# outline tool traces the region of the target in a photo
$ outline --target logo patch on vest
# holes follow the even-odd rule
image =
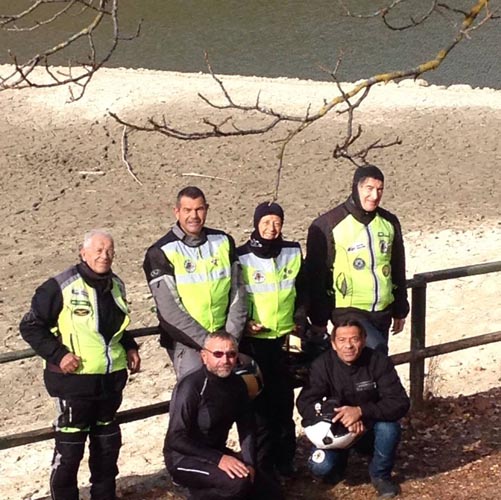
[[[78,309],[74,309],[73,313],[78,316],[85,316],[89,314],[90,314],[90,309],[84,308],[76,308]]]
[[[150,277],[154,278],[160,275],[160,269],[153,269],[150,273]]]
[[[357,243],[347,248],[347,252],[351,252],[359,250],[365,248],[365,244],[363,243]]]
[[[71,305],[77,306],[90,307],[91,305],[89,301],[87,300],[77,300],[71,299],[70,302]]]
[[[188,259],[187,259],[184,264],[184,266],[185,270],[189,273],[193,273],[196,269],[196,264],[192,261]]]
[[[387,254],[389,250],[389,246],[388,242],[384,240],[380,240],[379,244],[380,250],[382,254]]]
[[[366,265],[365,261],[361,258],[356,258],[353,263],[353,267],[357,270],[361,270],[365,268]]]
[[[256,283],[261,283],[265,281],[265,274],[262,272],[258,270],[256,270],[253,275],[253,278]]]
[[[383,276],[388,277],[390,273],[390,266],[388,265],[384,265],[382,269]]]
[[[218,266],[219,260],[215,257],[211,259],[211,264],[214,266]]]

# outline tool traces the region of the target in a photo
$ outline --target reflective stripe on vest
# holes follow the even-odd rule
[[[61,337],[62,342],[68,350],[81,358],[81,363],[75,374],[105,374],[124,369],[127,365],[126,354],[124,349],[120,342],[124,331],[130,322],[128,308],[125,301],[123,284],[117,277],[113,277],[113,284],[111,292],[115,302],[125,315],[124,320],[119,329],[107,344],[104,338],[99,332],[99,322],[97,298],[96,290],[87,284],[74,268],[72,268],[55,277],[61,289],[63,298],[63,307],[58,319],[57,332]]]
[[[252,253],[245,254],[239,257],[242,268],[243,277],[248,295],[248,317],[254,321],[263,325],[268,331],[252,335],[257,338],[276,338],[291,332],[294,327],[294,317],[296,293],[295,282],[301,266],[301,253],[299,247],[284,247],[276,258],[261,258]]]
[[[207,242],[197,247],[189,247],[181,241],[176,241],[168,243],[161,248],[164,253],[173,266],[177,290],[183,306],[188,314],[192,317],[209,332],[214,332],[224,327],[226,320],[231,288],[231,276],[230,245],[228,237],[223,234],[207,235]]]
[[[391,253],[394,236],[394,228],[392,224],[378,214],[367,227],[359,222],[351,215],[342,220],[338,225],[333,228],[333,237],[335,245],[335,260],[333,266],[333,279],[336,307],[352,307],[369,311],[380,311],[385,309],[394,301],[391,274]]]

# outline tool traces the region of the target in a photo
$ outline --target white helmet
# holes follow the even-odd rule
[[[321,420],[316,423],[308,426],[304,428],[305,434],[315,447],[321,449],[342,449],[349,448],[354,443],[357,438],[357,435],[347,430],[340,422],[332,423],[333,421]]]
[[[233,371],[243,379],[246,385],[250,399],[253,399],[259,395],[263,388],[263,378],[261,370],[255,360],[251,357],[243,353],[239,353],[237,363]]]
[[[305,433],[309,440],[319,449],[343,449],[348,448],[355,442],[359,435],[352,433],[339,421],[334,422],[332,421],[336,413],[335,408],[341,406],[340,401],[334,397],[324,397],[322,401],[314,404],[316,415],[312,423],[304,428]]]

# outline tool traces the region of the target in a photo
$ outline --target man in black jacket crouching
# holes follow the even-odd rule
[[[385,355],[366,347],[366,333],[361,323],[357,320],[347,318],[334,326],[331,336],[332,350],[322,355],[313,363],[308,384],[303,388],[297,401],[298,410],[303,418],[302,425],[307,428],[318,420],[320,411],[333,414],[332,423],[340,422],[347,430],[359,438],[353,446],[357,449],[372,451],[372,459],[369,466],[371,480],[381,499],[396,496],[400,489],[391,480],[391,473],[394,465],[396,449],[400,440],[401,429],[398,420],[406,414],[409,408],[409,399],[401,383],[391,360]],[[349,449],[326,449],[319,447],[313,451],[308,463],[312,473],[334,483],[342,479],[347,463]],[[325,411],[326,400],[338,401]]]

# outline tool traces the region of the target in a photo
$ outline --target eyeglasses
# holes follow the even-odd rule
[[[211,351],[208,349],[204,348],[207,352],[211,353],[214,357],[219,359],[225,356],[230,359],[232,359],[236,358],[238,353],[234,350],[226,351]]]

